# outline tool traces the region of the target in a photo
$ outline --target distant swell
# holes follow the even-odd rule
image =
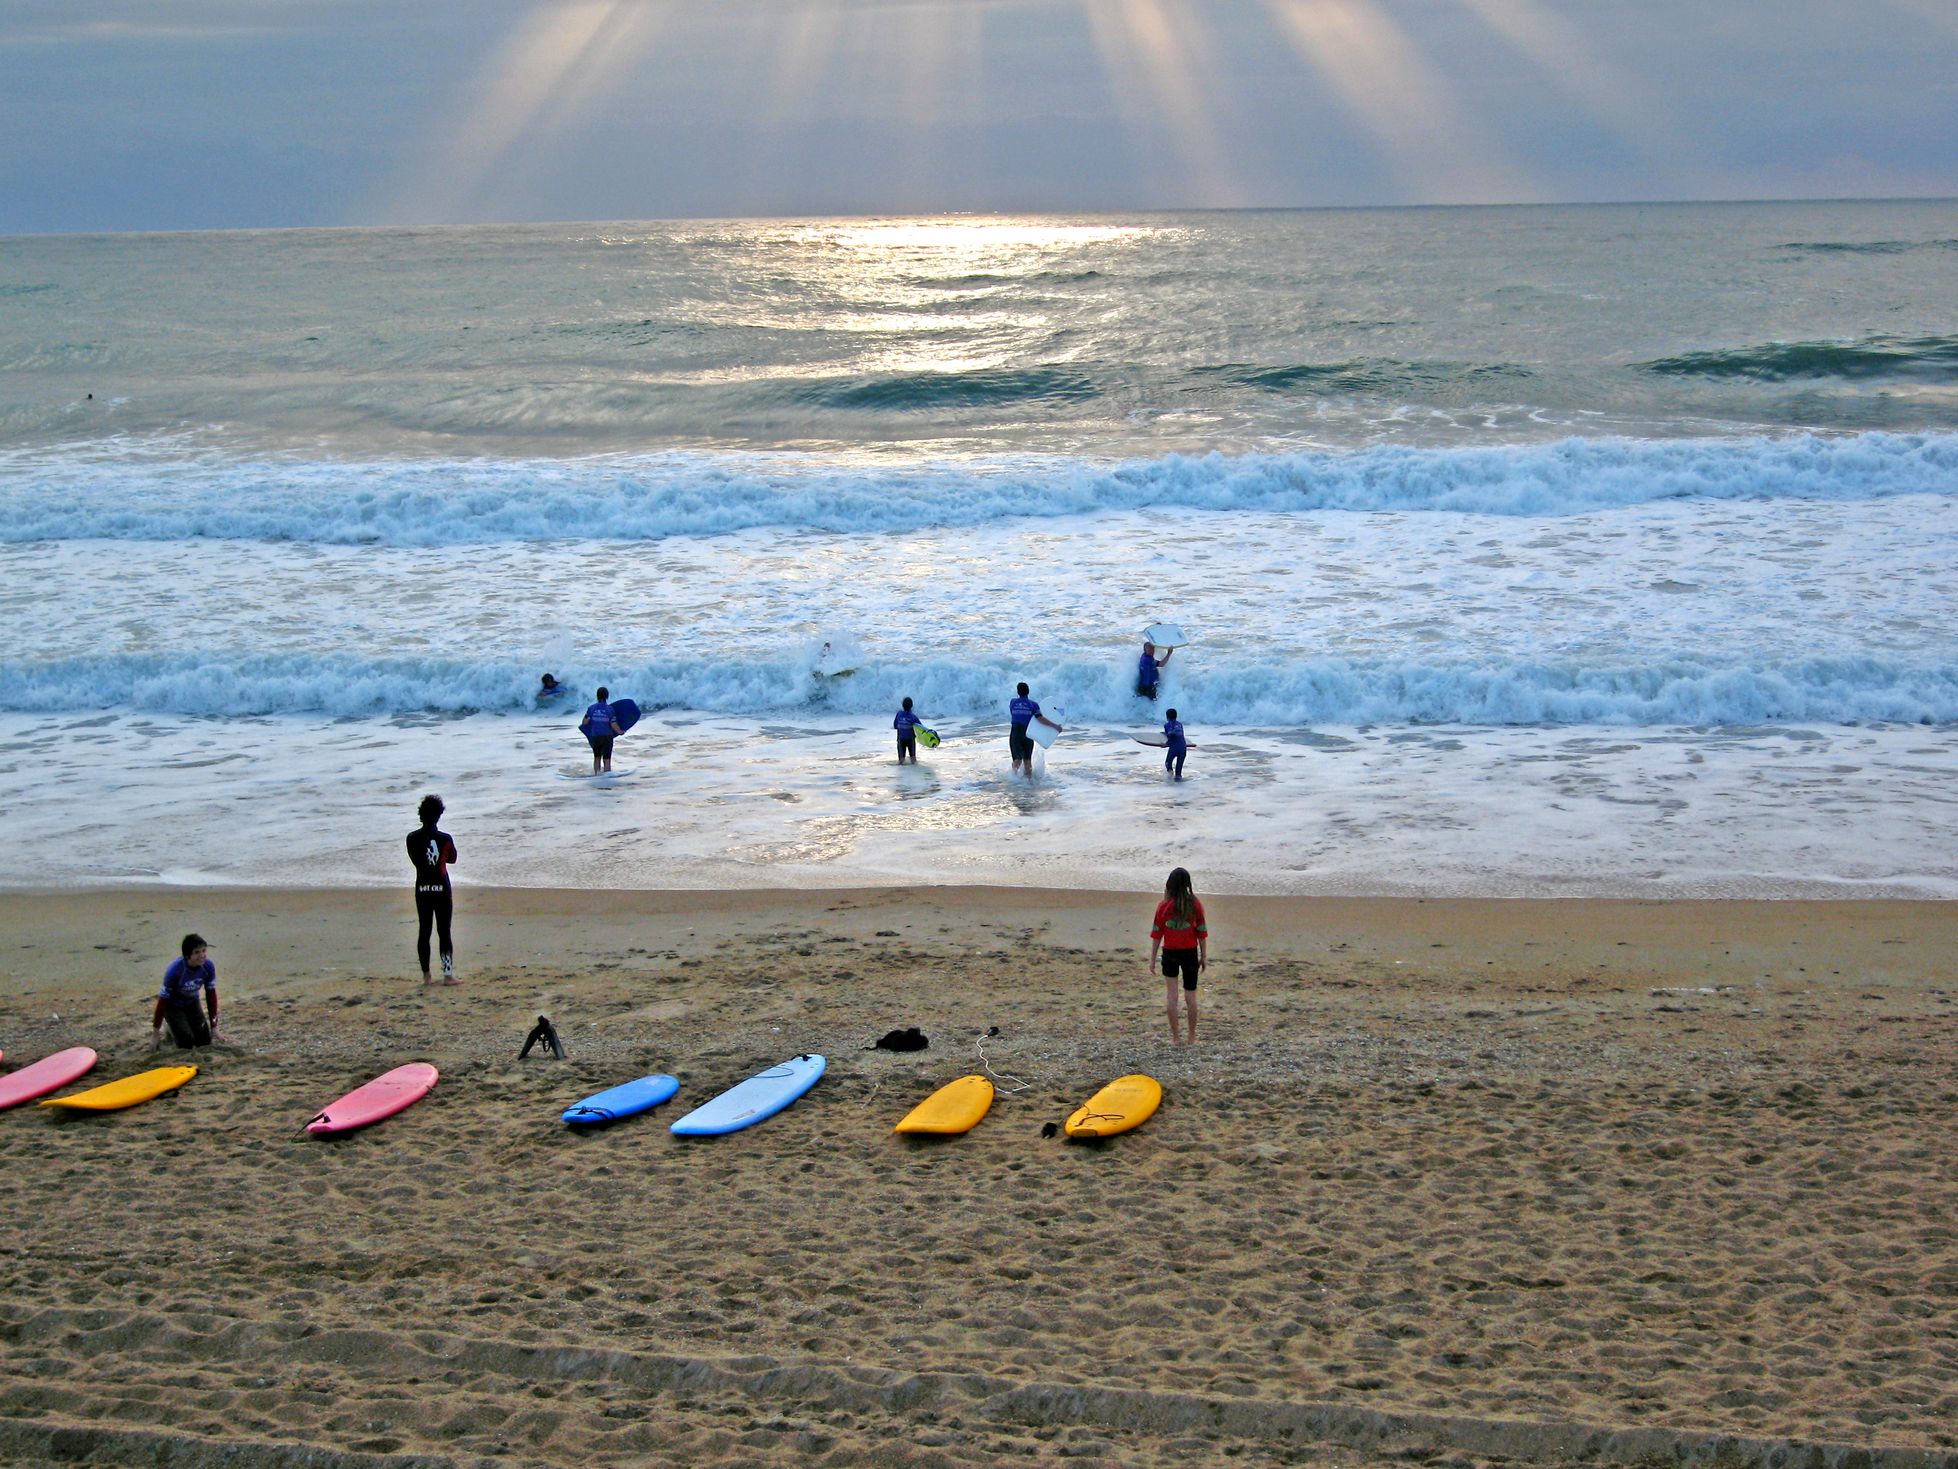
[[[1836,255],[1894,255],[1926,251],[1958,251],[1958,239],[1935,239],[1920,241],[1891,240],[1860,242],[1792,242],[1779,247],[1785,252],[1805,254]]]
[[[1402,361],[1393,359],[1364,359],[1338,363],[1271,366],[1226,365],[1192,370],[1194,376],[1211,378],[1235,386],[1274,392],[1373,393],[1425,389],[1498,380],[1520,381],[1533,375],[1526,367],[1510,364],[1470,364]]]
[[[1380,663],[1333,659],[1294,664],[1217,662],[1172,679],[1166,691],[1192,723],[1271,727],[1383,724],[1709,726],[1804,722],[1958,723],[1958,664],[1903,664],[1869,657],[1754,664],[1672,658],[1640,663]],[[340,717],[535,710],[536,659],[359,658],[309,655],[214,655],[123,655],[41,662],[0,661],[0,709],[47,713],[73,726],[90,709],[225,717],[308,714]],[[828,713],[884,722],[907,694],[931,720],[1003,717],[1003,691],[1025,676],[1048,708],[1065,707],[1069,723],[1127,728],[1152,721],[1158,711],[1132,695],[1129,659],[986,664],[966,659],[865,665],[847,678],[822,680],[788,660],[665,660],[643,667],[557,668],[571,687],[588,688],[602,680],[650,708],[673,707],[739,716]],[[582,705],[574,702],[552,712],[573,723]]]
[[[1807,378],[1892,379],[1931,383],[1958,382],[1958,337],[1941,336],[1916,338],[1870,337],[1857,342],[1830,341],[1775,343],[1744,348],[1683,354],[1642,364],[1648,371],[1664,375],[1780,382]]]
[[[1870,435],[1719,441],[1594,439],[1500,448],[1412,449],[1163,458],[1115,462],[1052,455],[893,466],[843,464],[811,456],[671,454],[580,459],[334,462],[182,458],[111,444],[109,453],[0,455],[0,541],[215,538],[417,546],[569,539],[637,541],[772,528],[874,533],[1161,508],[1282,514],[1327,511],[1559,516],[1669,501],[1861,501],[1909,495],[1958,495],[1958,435]]]
[[[778,389],[779,397],[820,408],[898,411],[1006,404],[1077,401],[1095,398],[1099,391],[1094,381],[1085,375],[1058,369],[1043,368],[1019,370],[984,370],[965,372],[929,372],[814,380]]]

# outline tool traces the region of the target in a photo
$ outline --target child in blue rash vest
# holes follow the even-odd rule
[[[1031,699],[1029,684],[1020,681],[1017,685],[1017,696],[1009,703],[1009,747],[1014,769],[1032,777],[1034,743],[1028,732],[1028,727],[1033,719],[1058,731],[1063,727],[1042,715],[1039,704]]]
[[[913,711],[913,700],[908,696],[903,698],[901,708],[895,716],[893,726],[896,732],[898,763],[902,764],[908,762],[917,764],[916,731],[922,722]]]
[[[1178,717],[1178,711],[1172,707],[1166,711],[1166,718],[1162,728],[1167,745],[1164,765],[1165,771],[1180,781],[1188,748],[1182,723]]]
[[[596,691],[597,701],[588,707],[581,726],[592,747],[593,757],[593,775],[610,772],[614,738],[623,733],[617,722],[610,704],[608,687],[601,686]]]
[[[1156,645],[1145,640],[1138,664],[1135,693],[1152,701],[1157,697],[1160,672],[1173,655],[1174,649],[1166,649],[1159,660],[1155,655]]]
[[[167,1023],[178,1049],[206,1046],[225,1039],[218,1025],[218,1001],[214,963],[208,958],[208,946],[202,936],[192,933],[181,940],[181,956],[167,967],[153,1012],[152,1051],[160,1047],[163,1026]],[[198,1008],[201,994],[205,1009]]]

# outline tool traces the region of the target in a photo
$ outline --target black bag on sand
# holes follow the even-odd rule
[[[895,1029],[888,1032],[874,1044],[873,1048],[899,1052],[913,1052],[928,1048],[929,1041],[916,1026],[899,1030]]]

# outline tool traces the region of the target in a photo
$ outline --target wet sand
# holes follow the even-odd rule
[[[405,891],[143,890],[0,896],[10,980],[0,1006],[7,1069],[69,1044],[98,1049],[97,1082],[177,1059],[148,1052],[154,980],[186,928],[214,941],[228,1038],[180,1093],[126,1113],[66,1120],[30,1107],[0,1115],[0,1458],[16,1463],[319,1464],[1674,1463],[1958,1466],[1958,913],[1937,903],[1702,903],[1215,899],[1200,1043],[1172,1050],[1145,959],[1151,895],[984,889],[698,894],[459,891],[460,987],[421,988]],[[800,1105],[744,1134],[682,1143],[664,1124],[727,1085],[801,1050],[828,1054],[829,1074]],[[419,1058],[442,1068],[437,1091],[401,1117],[335,1143],[299,1131],[319,1106],[385,1068]],[[1040,1136],[1106,1079],[1140,1069],[1164,1082],[1163,1110],[1138,1132],[1086,1146]],[[936,1084],[988,1067],[1002,1079],[993,1113],[963,1139],[906,1140],[891,1125]],[[683,1081],[674,1104],[599,1133],[571,1134],[557,1113],[588,1092],[658,1069]],[[555,1019],[568,1059],[516,1058],[537,1014]],[[910,1056],[864,1049],[884,1030],[916,1023],[933,1044]]]

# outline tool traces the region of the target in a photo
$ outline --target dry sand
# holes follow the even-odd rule
[[[460,892],[461,988],[420,988],[405,892],[142,891],[0,897],[11,964],[0,1020],[7,1067],[74,1043],[99,1049],[98,1081],[145,1068],[154,979],[187,927],[215,941],[230,1039],[174,1097],[120,1114],[63,1121],[32,1107],[0,1115],[0,1459],[12,1463],[302,1464],[1681,1463],[1958,1467],[1958,913],[1946,904],[1216,900],[1201,1042],[1172,1051],[1144,960],[1151,896],[951,889],[776,894]],[[734,1138],[681,1143],[664,1121],[768,1063],[810,1049],[831,1057],[828,1077],[791,1111]],[[442,1068],[437,1092],[403,1116],[337,1143],[306,1139],[300,1124],[352,1084],[411,1058]],[[1025,1082],[964,1139],[904,1140],[890,1126],[934,1085],[979,1068],[978,1034],[992,1068]],[[1138,1069],[1165,1083],[1164,1109],[1137,1133],[1086,1146],[1040,1136],[1103,1080]],[[574,1136],[556,1114],[585,1093],[658,1069],[684,1083],[664,1113]],[[536,1013],[555,1018],[570,1058],[515,1059]],[[878,1033],[914,1023],[933,1041],[915,1056],[863,1050]]]

